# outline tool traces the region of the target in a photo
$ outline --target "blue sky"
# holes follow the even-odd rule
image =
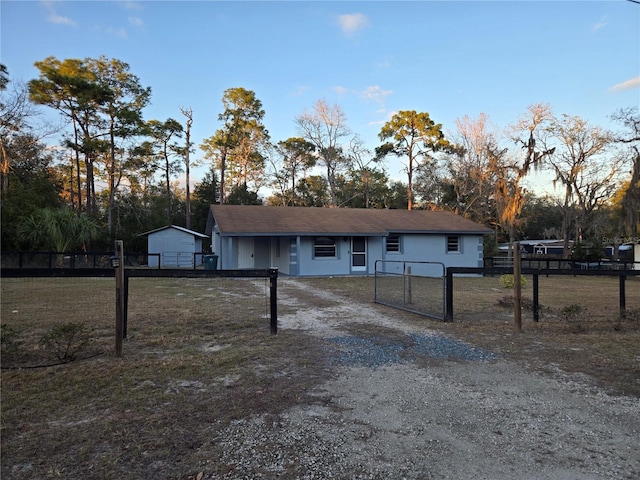
[[[294,118],[320,99],[342,107],[349,127],[373,150],[382,124],[400,109],[428,112],[433,120],[452,132],[456,118],[486,113],[499,128],[515,122],[529,104],[550,103],[556,114],[577,115],[605,128],[611,126],[608,118],[616,109],[640,104],[640,5],[627,1],[446,1],[374,2],[178,1],[1,1],[1,58],[13,80],[29,81],[39,75],[32,63],[53,55],[59,59],[105,56],[125,61],[144,86],[152,87],[152,104],[145,111],[145,119],[182,119],[180,107],[192,107],[194,114],[192,137],[197,144],[215,132],[224,90],[238,86],[254,91],[266,111],[264,122],[274,142],[297,135]],[[392,177],[404,180],[400,163],[389,161],[386,168]]]

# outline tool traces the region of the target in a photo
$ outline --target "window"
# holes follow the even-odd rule
[[[450,253],[461,252],[460,245],[460,236],[447,236],[447,253]]]
[[[389,234],[386,239],[386,252],[397,252],[397,253],[401,252],[400,238],[400,234]]]
[[[329,237],[316,237],[314,243],[314,258],[336,258],[336,242],[335,238]]]

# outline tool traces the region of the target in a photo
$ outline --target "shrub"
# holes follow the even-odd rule
[[[618,315],[617,320],[613,328],[616,331],[622,331],[623,327],[623,322],[632,327],[637,328],[640,321],[640,308],[633,309],[627,310],[624,314]]]
[[[583,313],[584,309],[581,305],[577,304],[572,304],[562,307],[561,314],[564,320],[568,321],[572,321],[576,319]]]
[[[68,322],[68,323],[59,324],[53,327],[50,332],[43,336],[40,342],[43,347],[53,353],[60,361],[67,362],[73,361],[77,358],[77,354],[86,348],[89,342],[87,329],[83,323]]]
[[[500,307],[507,308],[513,308],[515,304],[515,300],[513,296],[504,296],[496,301],[496,305]],[[521,297],[521,307],[526,310],[530,310],[533,311],[533,301],[526,297]]]
[[[571,304],[566,306],[561,309],[560,313],[563,319],[575,327],[575,331],[580,332],[586,331],[582,324],[583,315],[586,310],[587,309],[578,304]]]
[[[10,353],[14,352],[18,349],[19,345],[18,337],[19,335],[17,331],[13,328],[7,324],[2,324],[0,328],[0,345],[2,353]]]
[[[503,288],[508,288],[510,289],[514,287],[514,275],[512,274],[503,274],[500,278],[499,280],[500,284]],[[521,287],[525,287],[527,283],[527,281],[523,274],[520,278],[520,283]]]

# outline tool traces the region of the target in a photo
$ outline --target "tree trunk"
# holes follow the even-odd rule
[[[116,186],[115,181],[115,143],[113,119],[112,118],[110,132],[110,164],[108,172],[109,188],[108,217],[108,234],[112,242],[115,241],[114,220]]]
[[[413,203],[413,180],[412,182],[413,174],[413,158],[409,155],[408,178],[408,183],[407,192],[408,204],[407,209],[412,211]]]
[[[82,213],[82,195],[81,188],[82,190],[81,175],[81,168],[80,156],[78,148],[78,130],[76,122],[75,116],[76,115],[72,116],[74,133],[75,147],[74,152],[75,150],[76,183],[78,191],[77,196],[78,201],[77,204],[78,214]]]
[[[227,154],[226,149],[221,152],[220,165],[220,204],[224,204],[226,200],[226,186],[225,182],[226,164],[226,158]]]

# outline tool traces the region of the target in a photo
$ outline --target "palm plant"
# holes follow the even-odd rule
[[[45,208],[36,211],[19,224],[17,233],[20,240],[28,243],[31,249],[43,248],[49,250],[59,252],[65,252],[71,249],[86,248],[87,243],[98,234],[100,229],[95,219],[85,214],[78,215],[72,210],[68,208],[55,209]]]

